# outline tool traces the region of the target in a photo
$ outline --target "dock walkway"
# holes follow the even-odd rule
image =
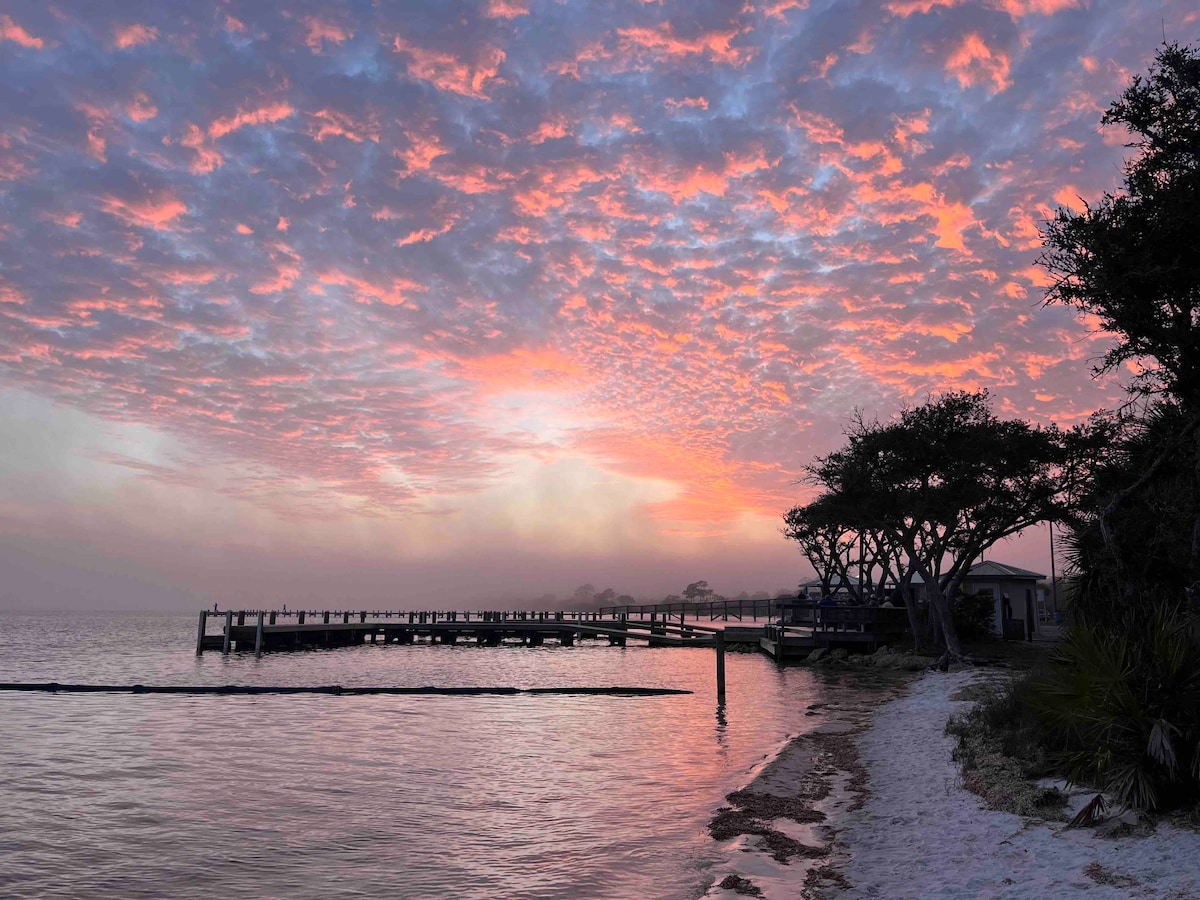
[[[715,604],[695,604],[681,610],[676,603],[669,609],[648,606],[605,609],[601,611],[530,611],[206,610],[200,613],[196,644],[197,655],[207,650],[263,652],[366,644],[424,642],[453,645],[464,641],[493,647],[507,641],[537,647],[550,640],[566,647],[582,640],[600,640],[614,646],[626,646],[629,640],[640,640],[651,646],[716,647],[722,654],[726,644],[755,646],[780,662],[797,659],[822,646],[872,649],[901,637],[908,627],[904,609],[806,606],[788,609],[792,624],[732,625],[724,620],[722,628],[687,621],[689,612],[697,619],[767,615],[759,607],[716,610]],[[220,620],[220,632],[209,634],[208,619]]]

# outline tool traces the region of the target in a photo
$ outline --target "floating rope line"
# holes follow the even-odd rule
[[[636,697],[692,694],[690,690],[648,687],[551,687],[529,688],[505,687],[437,687],[323,686],[204,685],[196,686],[156,685],[99,685],[50,683],[0,683],[0,691],[66,693],[112,693],[211,695],[323,694],[338,696],[349,695],[433,695],[437,696],[520,695],[567,695]]]

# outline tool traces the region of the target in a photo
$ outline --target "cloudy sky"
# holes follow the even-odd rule
[[[706,3],[485,0],[481,3],[9,2],[0,24],[0,607],[187,607],[214,599],[362,599],[402,605],[569,593],[582,581],[640,595],[663,594],[703,577],[724,593],[794,585],[807,568],[778,532],[780,511],[805,496],[793,483],[806,461],[836,445],[854,408],[882,417],[936,389],[989,387],[1002,414],[1069,425],[1120,396],[1120,384],[1088,377],[1106,341],[1066,309],[1042,309],[1038,225],[1056,205],[1077,205],[1118,184],[1125,134],[1098,127],[1102,108],[1148,63],[1161,39],[1195,40],[1199,18],[1193,3],[1056,0],[753,0]],[[1046,571],[1045,537],[1033,534],[994,556]]]

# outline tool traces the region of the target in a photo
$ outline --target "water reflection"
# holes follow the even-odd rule
[[[763,656],[729,653],[727,698],[715,706],[715,668],[711,649],[575,647],[371,646],[263,655],[209,653],[195,658],[193,617],[0,617],[0,621],[0,680],[161,684],[632,685],[686,688],[696,693],[678,697],[177,697],[130,695],[0,695],[5,738],[0,744],[0,893],[17,897],[60,895],[208,897],[254,885],[256,893],[301,898],[376,895],[392,897],[693,897],[716,850],[704,827],[712,811],[784,737],[809,725],[803,711],[820,690],[807,670],[779,670]]]

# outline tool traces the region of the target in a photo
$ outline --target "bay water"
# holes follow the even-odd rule
[[[573,646],[377,645],[263,654],[194,652],[196,620],[193,615],[0,613],[0,682],[398,686],[630,686],[684,688],[695,693],[679,696],[232,696],[0,693],[0,896],[105,898],[246,896],[301,898],[693,898],[710,886],[720,851],[705,829],[715,809],[790,737],[811,726],[805,710],[832,690],[807,669],[779,668],[762,654],[728,653],[726,703],[716,703],[714,652],[703,648],[612,647],[590,640]]]

